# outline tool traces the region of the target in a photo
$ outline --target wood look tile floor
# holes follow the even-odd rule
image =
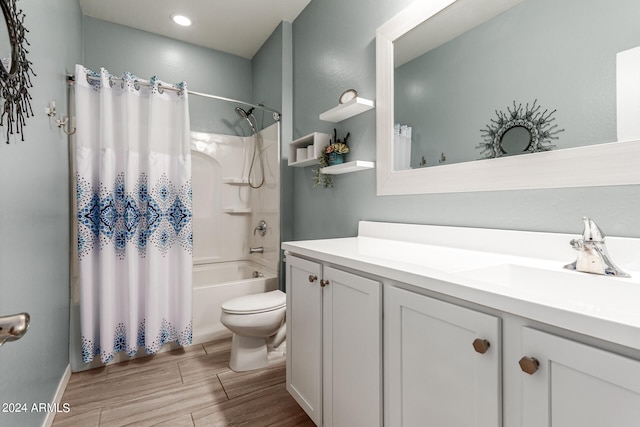
[[[62,403],[69,403],[70,413],[57,413],[53,427],[144,426],[198,427],[203,426],[298,426],[313,427],[313,423],[285,389],[285,361],[280,362],[264,369],[238,373],[229,369],[228,364],[232,340],[227,339],[186,348],[73,374],[62,398]]]

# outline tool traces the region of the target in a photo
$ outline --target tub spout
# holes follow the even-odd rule
[[[264,252],[264,248],[262,247],[252,247],[248,249],[250,254],[258,253],[262,253]]]

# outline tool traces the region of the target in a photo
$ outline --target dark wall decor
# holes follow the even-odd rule
[[[564,131],[564,129],[557,129],[557,124],[551,124],[556,119],[551,117],[557,110],[550,111],[546,110],[541,112],[536,99],[531,106],[527,103],[525,107],[513,101],[513,109],[507,107],[507,113],[495,110],[498,120],[491,119],[489,124],[481,131],[484,141],[475,147],[481,150],[481,155],[486,159],[535,152],[549,151],[556,147],[550,141],[558,139],[557,134]]]
[[[6,141],[8,145],[10,136],[15,133],[20,134],[23,141],[24,137],[22,130],[25,125],[25,118],[34,115],[30,100],[32,99],[27,89],[32,88],[31,75],[36,76],[32,68],[32,64],[27,58],[28,51],[24,47],[30,45],[25,36],[28,31],[24,26],[25,16],[22,9],[18,9],[16,4],[17,0],[0,0],[0,4],[5,20],[6,28],[0,27],[1,34],[0,39],[0,96],[4,103],[1,108],[0,119],[0,126],[6,126]]]

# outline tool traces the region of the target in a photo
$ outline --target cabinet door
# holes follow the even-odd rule
[[[627,427],[637,427],[640,423],[640,361],[631,359],[586,345],[528,328],[523,328],[523,355],[537,360],[539,364],[537,371],[530,375],[523,373],[523,427],[576,427],[600,427],[604,426]]]
[[[384,290],[385,424],[390,426],[485,427],[496,427],[501,425],[501,366],[500,319],[495,317],[387,285]]]
[[[322,332],[321,289],[320,285],[321,275],[321,265],[287,254],[286,261],[286,318],[287,336],[286,375],[287,389],[302,408],[317,425],[322,425],[321,399],[322,395]]]
[[[326,266],[323,272],[323,368],[323,418],[324,426],[374,427],[382,425],[382,340],[381,283]]]

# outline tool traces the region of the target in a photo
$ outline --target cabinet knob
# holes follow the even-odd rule
[[[322,279],[320,282],[321,287],[323,287],[328,286],[330,282],[326,279]]]
[[[519,360],[519,364],[521,368],[522,371],[530,375],[533,375],[539,368],[540,364],[538,360],[536,358],[524,356]]]
[[[479,338],[477,338],[472,343],[473,347],[477,353],[484,354],[488,351],[490,346],[490,342],[487,340]]]
[[[308,277],[309,282],[313,283],[314,282],[318,279],[317,276],[313,275],[309,275],[309,279]]]

